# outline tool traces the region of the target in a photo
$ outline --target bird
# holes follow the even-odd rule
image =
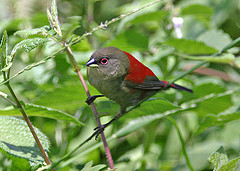
[[[193,94],[192,90],[179,85],[174,83],[170,85],[168,81],[163,81],[158,79],[156,75],[146,66],[139,61],[129,53],[121,50],[115,47],[107,47],[96,50],[91,56],[89,60],[86,64],[87,68],[87,76],[89,83],[99,91],[103,95],[96,95],[88,97],[86,101],[89,105],[93,102],[96,98],[105,96],[106,97],[120,105],[120,112],[111,120],[107,123],[102,125],[96,128],[96,132],[93,133],[97,138],[100,133],[109,125],[114,121],[126,113],[127,107],[137,105],[157,93],[157,92],[166,88],[172,88],[189,92]]]

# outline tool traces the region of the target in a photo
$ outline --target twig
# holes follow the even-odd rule
[[[81,73],[77,63],[70,48],[71,47],[67,47],[66,52],[67,50],[68,57],[70,61],[78,75],[81,82],[88,97],[90,97],[91,96],[89,90],[83,77]],[[114,169],[114,165],[110,150],[107,144],[106,138],[105,137],[104,132],[101,132],[101,135],[104,146],[108,161],[110,169]],[[91,106],[95,116],[95,118],[97,122],[99,127],[101,126],[101,124],[96,107],[94,103],[91,103]]]
[[[33,68],[45,63],[46,62],[50,59],[54,58],[55,56],[56,55],[60,53],[66,49],[64,48],[62,48],[58,50],[51,55],[46,57],[43,59],[37,62],[31,64],[27,66],[21,70],[19,71],[15,74],[9,78],[8,78],[5,80],[1,82],[0,81],[0,86],[3,85],[11,80],[24,72],[32,69]]]
[[[15,102],[13,102],[10,98],[9,100],[8,95],[2,92],[0,92],[0,96],[9,102],[14,106],[17,106]]]
[[[163,0],[157,0],[155,1],[150,3],[143,6],[144,7],[139,8],[127,13],[128,14],[123,14],[118,17],[114,18],[109,21],[105,21],[105,22],[100,24],[99,26],[94,28],[89,32],[86,33],[81,36],[79,36],[73,40],[73,41],[69,43],[69,46],[73,45],[80,42],[82,40],[96,31],[100,29],[106,29],[109,25],[114,23],[122,19],[127,17],[128,16],[133,14],[145,8],[153,5],[162,1]]]
[[[10,92],[16,103],[16,105],[22,114],[24,119],[26,122],[35,140],[42,155],[47,165],[50,165],[51,163],[48,157],[46,152],[45,152],[39,139],[33,127],[31,122],[26,113],[23,107],[19,101],[12,88],[11,87],[9,82],[5,83],[5,84],[8,88]],[[5,75],[5,73],[2,74]],[[55,170],[54,167],[53,170]]]
[[[7,87],[9,91],[12,96],[12,97],[15,101],[15,103],[9,99],[8,99],[6,95],[5,98],[6,99],[14,106],[18,106],[17,107],[20,111],[21,112],[23,117],[27,124],[32,134],[42,155],[46,164],[48,165],[52,164],[51,163],[47,155],[47,154],[43,148],[43,147],[32,125],[32,124],[25,111],[24,108],[18,99],[11,86],[9,80],[10,75],[11,67],[6,71],[2,71],[3,75],[4,83]],[[2,92],[2,97],[4,97],[4,95]],[[55,170],[54,167],[52,170],[56,171]],[[4,54],[7,55],[7,54],[8,53]],[[12,59],[13,60],[14,56]]]

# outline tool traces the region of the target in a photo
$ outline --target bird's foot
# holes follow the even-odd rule
[[[88,97],[86,101],[85,102],[89,105],[93,102],[94,102],[95,99],[99,97],[103,97],[105,95],[96,95]]]
[[[93,129],[96,131],[93,133],[91,137],[94,137],[95,135],[95,140],[97,140],[98,136],[102,133],[107,126],[107,124],[106,124],[99,126]]]

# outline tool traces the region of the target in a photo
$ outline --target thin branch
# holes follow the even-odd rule
[[[43,59],[37,62],[31,64],[27,66],[21,70],[19,71],[15,74],[9,78],[1,82],[0,81],[0,86],[3,85],[19,75],[26,71],[31,70],[31,69],[36,67],[42,64],[43,64],[48,61],[48,60],[53,58],[58,54],[64,51],[65,49],[66,48],[62,48],[58,50],[51,55],[46,57]]]
[[[67,47],[66,52],[67,50],[68,57],[70,61],[78,75],[81,82],[88,97],[90,97],[91,96],[89,90],[83,77],[81,73],[77,63],[70,48],[71,47]],[[114,165],[110,150],[107,144],[106,138],[105,137],[104,132],[101,132],[101,136],[104,146],[108,161],[110,169],[114,169]],[[98,118],[98,113],[96,107],[94,103],[91,103],[91,106],[95,116],[95,118],[97,122],[99,127],[101,127],[101,123],[99,117]]]
[[[2,92],[0,92],[0,96],[6,100],[14,106],[17,106],[15,102],[13,102],[10,98],[9,100],[8,95]]]
[[[150,3],[143,6],[144,7],[139,8],[127,13],[128,14],[123,14],[118,17],[114,18],[109,21],[104,21],[106,22],[102,23],[98,26],[94,28],[89,32],[86,33],[81,36],[79,36],[73,40],[73,41],[69,43],[69,46],[73,45],[80,42],[80,41],[84,39],[88,36],[93,34],[94,32],[99,30],[100,29],[106,29],[109,25],[114,23],[122,19],[139,11],[144,9],[145,8],[153,5],[158,3],[162,1],[163,0],[157,0],[155,1]]]
[[[46,152],[45,152],[41,143],[33,127],[31,122],[26,113],[23,107],[19,101],[12,88],[11,87],[9,82],[7,82],[6,85],[8,88],[12,96],[16,102],[16,105],[22,114],[24,119],[26,122],[32,134],[43,157],[45,162],[46,162],[47,165],[50,165],[51,163],[48,157]]]

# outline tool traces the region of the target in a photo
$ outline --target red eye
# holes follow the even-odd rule
[[[106,58],[102,58],[101,60],[101,64],[104,65],[108,64],[108,59]]]

